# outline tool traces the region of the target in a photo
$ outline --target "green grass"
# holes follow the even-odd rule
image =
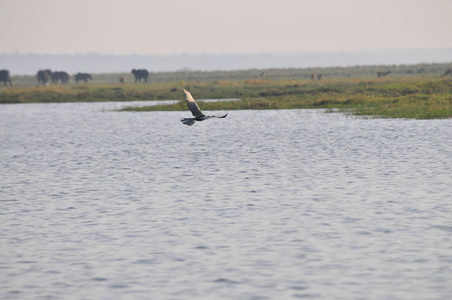
[[[316,108],[337,109],[349,114],[371,117],[428,119],[452,117],[452,80],[448,79],[414,78],[406,78],[393,80],[387,79],[374,80],[374,81],[354,79],[328,80],[320,83],[306,81],[296,82],[255,80],[217,86],[213,85],[196,85],[192,86],[193,95],[198,99],[239,97],[240,101],[205,103],[201,104],[203,110],[227,111],[252,109],[256,110],[273,109],[299,109]],[[128,111],[164,111],[187,110],[185,100],[172,105],[161,105],[136,108],[131,106],[122,110]]]
[[[390,76],[386,78],[366,77],[327,77],[321,81],[313,81],[308,78],[288,78],[274,75],[295,70],[269,70],[266,77],[261,79],[259,75],[246,77],[252,71],[218,72],[183,72],[178,75],[196,78],[201,75],[211,75],[216,79],[200,80],[180,80],[170,81],[152,81],[146,84],[93,83],[73,85],[25,86],[0,87],[0,103],[66,102],[157,100],[183,100],[182,88],[189,84],[194,97],[199,100],[210,99],[239,98],[239,101],[202,103],[201,108],[205,111],[211,110],[220,111],[255,109],[292,109],[315,108],[338,109],[346,113],[368,117],[428,119],[452,117],[452,78],[435,76]],[[162,105],[136,108],[130,107],[123,110],[144,111],[162,111],[187,110],[185,100],[172,105]],[[351,70],[342,69],[345,75]],[[332,72],[336,68],[324,69]]]
[[[128,84],[124,85],[118,84],[85,84],[83,85],[59,85],[37,86],[24,86],[3,88],[0,93],[0,103],[21,103],[54,102],[85,102],[108,101],[156,100],[169,99],[178,99],[181,91],[176,88],[168,87],[172,84],[164,84],[165,88],[159,84]],[[174,86],[178,86],[176,83]]]

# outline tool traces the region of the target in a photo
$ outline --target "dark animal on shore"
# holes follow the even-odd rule
[[[51,79],[52,83],[59,83],[59,82],[63,84],[68,84],[69,82],[70,77],[68,73],[63,71],[56,71],[51,74]]]
[[[202,121],[206,120],[210,118],[224,118],[227,116],[227,112],[225,115],[221,116],[208,116],[203,113],[202,112],[194,99],[189,91],[185,89],[183,89],[186,98],[187,104],[188,107],[194,117],[195,118],[187,118],[181,119],[182,123],[189,126],[193,125],[196,121]]]
[[[0,82],[3,82],[5,86],[6,86],[9,81],[10,86],[12,86],[11,77],[10,79],[10,74],[9,70],[0,70]]]
[[[318,80],[322,80],[323,76],[324,75],[320,73],[318,76]]]
[[[92,74],[84,73],[77,73],[75,76],[75,80],[77,84],[80,81],[85,81],[83,82],[88,83],[88,80],[93,80],[92,76],[90,75]]]
[[[263,71],[260,75],[261,78],[263,78],[267,76],[268,75],[264,72]]]
[[[39,70],[37,73],[37,75],[38,83],[42,83],[44,85],[48,84],[50,82],[51,78],[52,71],[49,69],[45,69],[47,70]]]
[[[145,69],[134,69],[131,71],[135,77],[135,83],[140,82],[141,82],[141,79],[144,79],[144,82],[148,82],[149,72]]]
[[[452,76],[452,69],[450,69],[446,71],[442,76],[443,77],[448,76]]]
[[[125,84],[126,83],[126,79],[124,77],[120,77],[119,80],[119,81],[121,84]]]
[[[385,77],[390,74],[390,73],[389,69],[387,72],[378,72],[377,74],[378,78]]]
[[[315,80],[316,79],[316,75],[317,74],[313,73],[311,75],[311,80]]]

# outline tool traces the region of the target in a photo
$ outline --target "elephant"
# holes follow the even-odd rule
[[[80,81],[85,81],[83,82],[88,83],[88,80],[93,80],[92,76],[90,75],[92,74],[84,73],[77,73],[75,76],[75,80],[77,84]]]
[[[45,69],[47,70],[39,70],[37,74],[38,83],[42,83],[44,85],[48,84],[50,82],[52,73],[53,72],[49,69]]]
[[[135,83],[140,82],[141,82],[141,79],[144,79],[144,82],[148,82],[149,73],[148,70],[144,69],[137,69],[139,70],[134,69],[131,71],[135,77]]]
[[[3,82],[5,86],[6,86],[9,81],[10,86],[12,86],[11,77],[10,79],[10,74],[9,70],[0,70],[0,82]]]
[[[63,71],[56,71],[52,73],[51,76],[52,83],[56,83],[60,82],[63,84],[67,84],[69,83],[69,79],[70,77],[68,73]]]

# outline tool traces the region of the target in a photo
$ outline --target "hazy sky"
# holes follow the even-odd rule
[[[103,54],[163,54],[186,53],[190,54],[264,52],[322,51],[374,49],[452,47],[452,0],[278,0],[274,1],[256,0],[47,0],[0,0],[0,53],[22,53],[69,54],[95,52]]]

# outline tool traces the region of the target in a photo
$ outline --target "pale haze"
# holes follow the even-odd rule
[[[2,0],[0,12],[0,53],[79,54],[87,53],[114,54],[179,54],[274,52],[323,51],[414,48],[437,48],[452,47],[452,0],[388,0],[378,1],[346,0],[300,1],[282,0],[276,1],[232,0],[224,1],[200,0],[185,1],[175,0],[153,1],[129,0]]]

